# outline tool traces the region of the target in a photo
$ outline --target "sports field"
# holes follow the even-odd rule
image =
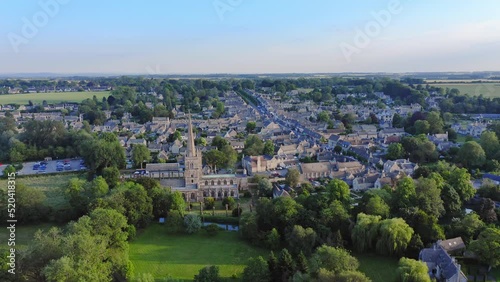
[[[138,234],[136,239],[130,242],[130,259],[133,263],[136,274],[149,273],[153,275],[157,280],[169,276],[180,279],[191,281],[200,269],[208,265],[215,265],[219,266],[219,274],[224,278],[238,277],[242,272],[249,258],[261,255],[267,259],[269,252],[252,246],[239,237],[238,232],[221,231],[214,237],[208,237],[202,229],[198,234],[191,235],[183,234],[174,235],[168,233],[166,227],[158,224],[153,224]]]
[[[455,88],[459,90],[461,94],[467,94],[471,96],[479,96],[481,93],[484,97],[493,98],[500,97],[500,82],[494,82],[488,83],[438,83],[437,84],[429,83],[432,87],[433,86],[444,88],[451,88],[449,89]]]
[[[44,100],[48,103],[71,102],[80,102],[88,98],[92,99],[94,95],[100,100],[102,100],[102,97],[108,97],[110,94],[110,92],[106,91],[104,92],[73,92],[51,93],[38,93],[16,94],[6,94],[0,95],[0,104],[22,104],[20,105],[28,104],[30,100],[35,104],[41,104]]]

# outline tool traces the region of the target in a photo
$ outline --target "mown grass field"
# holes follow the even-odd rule
[[[374,254],[360,254],[352,253],[359,261],[360,265],[358,270],[362,272],[367,276],[374,282],[393,282],[397,281],[397,277],[398,259],[391,257],[382,256]]]
[[[194,275],[198,273],[201,268],[208,265],[215,265],[219,266],[220,274],[223,278],[229,279],[234,276],[240,276],[249,258],[261,255],[267,259],[269,251],[253,247],[241,239],[237,232],[220,231],[215,237],[208,237],[203,230],[198,233],[193,235],[179,234],[168,234],[166,227],[159,224],[153,224],[145,230],[139,232],[136,239],[130,243],[130,260],[133,262],[136,274],[145,273],[150,273],[157,279],[163,278],[169,275],[174,278],[192,281]]]
[[[64,195],[63,188],[68,182],[72,178],[79,177],[79,174],[64,174],[46,175],[29,177],[25,177],[16,179],[16,184],[23,184],[29,187],[37,189],[43,191],[46,197],[46,204],[56,210],[67,207],[68,202]],[[7,180],[3,179],[0,182],[0,189],[5,189],[7,186]]]
[[[103,92],[74,92],[52,93],[38,93],[16,94],[8,94],[0,95],[0,104],[17,104],[24,105],[31,101],[36,104],[41,104],[45,99],[47,103],[70,102],[80,102],[88,98],[92,99],[94,95],[100,100],[102,100],[102,97],[108,97],[110,94],[110,92],[107,91]]]
[[[438,83],[437,84],[429,83],[432,87],[433,86],[444,88],[455,88],[459,90],[461,94],[467,94],[471,96],[479,96],[481,93],[484,97],[493,98],[500,97],[500,82],[494,82],[488,83]]]

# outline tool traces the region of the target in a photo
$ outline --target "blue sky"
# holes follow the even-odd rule
[[[323,0],[175,0],[133,1],[61,0],[15,1],[2,0],[0,4],[0,73],[23,73],[44,72],[67,73],[278,73],[289,72],[384,72],[500,70],[500,57],[498,53],[500,45],[500,2],[493,0],[475,1],[453,0],[434,1],[428,0],[364,0],[343,1]]]

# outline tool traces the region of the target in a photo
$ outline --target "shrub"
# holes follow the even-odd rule
[[[251,198],[252,196],[251,192],[249,191],[245,191],[243,195],[244,198]]]
[[[217,235],[217,234],[219,230],[219,226],[216,224],[213,223],[208,225],[205,228],[205,230],[209,236],[213,236]]]
[[[241,216],[242,212],[242,208],[236,208],[232,210],[232,215],[233,217],[237,217]]]
[[[197,215],[191,214],[189,214],[184,217],[184,223],[186,230],[187,233],[189,234],[193,234],[199,231],[200,230],[202,225],[200,217]]]
[[[206,197],[204,200],[204,208],[205,210],[209,210],[213,209],[213,208],[215,204],[215,199],[212,197]]]
[[[228,205],[228,209],[233,209],[233,206],[234,208],[236,202],[235,201],[233,197],[227,197],[222,200],[222,206],[224,210],[226,206],[226,204]]]

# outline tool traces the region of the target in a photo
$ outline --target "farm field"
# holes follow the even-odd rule
[[[80,102],[88,98],[92,99],[94,95],[100,100],[102,100],[102,97],[108,97],[110,94],[110,92],[107,91],[103,92],[74,92],[52,93],[38,93],[16,94],[6,94],[0,95],[0,104],[19,104],[24,105],[31,101],[35,104],[41,104],[45,99],[47,103],[70,102]]]
[[[447,88],[455,88],[459,90],[461,94],[467,94],[471,96],[479,96],[481,93],[485,97],[489,98],[493,98],[500,97],[500,82],[494,83],[439,83],[435,84],[430,82],[429,85],[438,87]]]
[[[169,276],[176,278],[191,281],[201,268],[208,265],[218,265],[221,277],[228,279],[241,274],[249,258],[261,255],[267,259],[269,251],[254,247],[242,240],[237,232],[221,231],[214,237],[208,237],[202,229],[198,234],[191,235],[181,234],[168,234],[166,227],[159,224],[153,224],[146,229],[138,233],[137,238],[130,243],[130,259],[134,265],[135,274],[150,273],[157,279]]]

